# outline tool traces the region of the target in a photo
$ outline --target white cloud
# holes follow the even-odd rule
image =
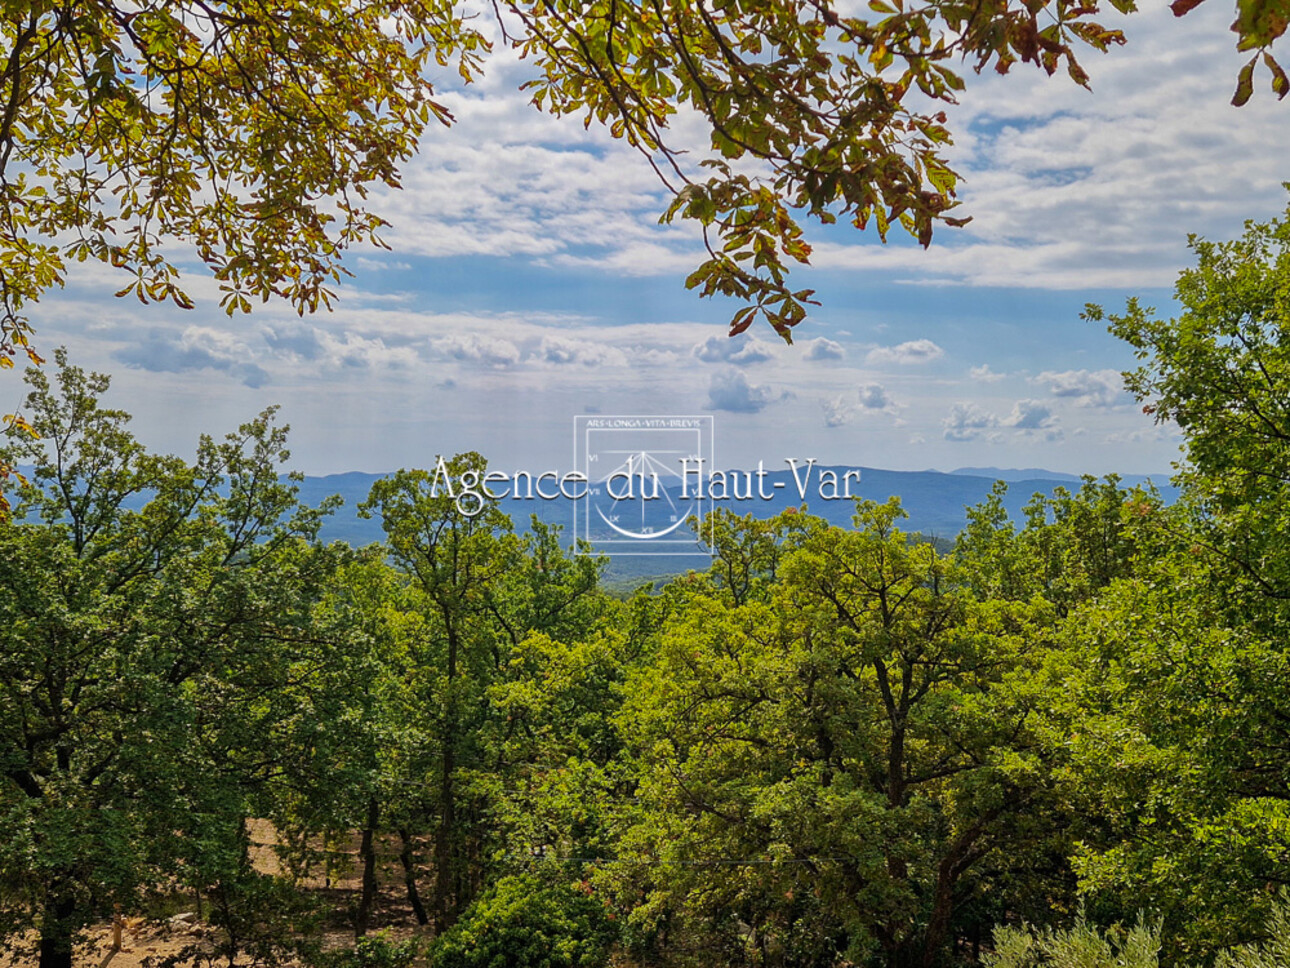
[[[899,408],[883,385],[870,383],[858,387],[855,392],[838,396],[826,401],[824,405],[826,427],[838,427],[851,422],[855,417],[864,412],[885,412],[894,415]]]
[[[1047,405],[1035,400],[1025,399],[1016,402],[1008,416],[999,421],[1000,426],[1013,428],[1022,436],[1028,437],[1041,432],[1045,440],[1054,441],[1062,439],[1065,433],[1058,425],[1058,419]]]
[[[352,332],[348,332],[338,336],[323,332],[320,340],[323,362],[332,369],[351,368],[388,368],[399,369],[410,368],[420,363],[420,356],[414,348],[409,346],[389,346],[381,338],[368,338]]]
[[[154,329],[115,351],[113,358],[129,367],[157,373],[166,372],[174,373],[210,369],[228,373],[250,388],[258,388],[270,382],[269,372],[250,360],[255,357],[248,345],[229,333],[207,327],[190,326],[177,333]]]
[[[1059,441],[1064,435],[1051,408],[1039,401],[1024,399],[1015,402],[1007,416],[1001,418],[974,403],[962,402],[954,404],[942,422],[943,436],[946,441],[965,442],[985,439],[998,443],[1004,438],[996,430],[1004,428],[1012,428],[1018,437],[1026,438],[1038,434],[1048,441]]]
[[[1001,425],[1023,430],[1033,430],[1050,428],[1056,424],[1057,419],[1049,407],[1035,400],[1024,399],[1016,402],[1009,415],[1001,421]]]
[[[743,372],[733,369],[729,369],[713,374],[709,387],[708,402],[713,409],[741,413],[755,413],[760,411],[773,401],[782,397],[767,386],[750,384]]]
[[[521,356],[519,348],[510,340],[481,335],[477,333],[464,333],[431,340],[431,345],[436,352],[444,357],[464,362],[475,362],[498,368],[510,367],[519,363]]]
[[[869,351],[865,361],[871,365],[891,363],[906,365],[920,364],[941,358],[944,354],[942,348],[929,339],[924,338],[886,347],[877,347]]]
[[[537,358],[546,363],[558,365],[579,365],[589,367],[621,367],[627,365],[627,358],[620,349],[597,342],[588,342],[559,337],[547,336],[542,339],[537,350]]]
[[[804,345],[809,348],[804,352],[804,359],[815,361],[822,360],[839,360],[844,359],[846,354],[842,345],[832,340],[823,337],[805,341]]]
[[[893,409],[896,405],[884,387],[878,384],[866,384],[858,389],[858,395],[860,404],[863,408],[876,410],[883,409]]]
[[[375,259],[360,255],[356,260],[357,267],[366,271],[373,271],[377,272],[390,270],[407,271],[412,268],[408,263],[400,261],[389,261],[382,259]]]
[[[1181,435],[1173,428],[1162,426],[1154,426],[1133,430],[1121,430],[1107,434],[1102,438],[1105,443],[1116,444],[1154,444],[1182,440]]]
[[[592,268],[615,272],[627,276],[684,275],[693,270],[702,261],[700,249],[696,246],[684,246],[675,248],[652,242],[643,241],[630,244],[621,249],[592,255],[575,255],[563,252],[546,259],[539,259],[537,264],[576,268]]]
[[[1079,407],[1108,407],[1128,402],[1130,398],[1123,388],[1123,379],[1119,371],[1107,369],[1094,371],[1083,369],[1063,371],[1043,371],[1029,381],[1033,384],[1044,387],[1054,396],[1071,400]]]
[[[1004,380],[1006,375],[992,371],[987,363],[982,365],[970,368],[969,373],[972,379],[982,382],[989,383],[995,383]]]
[[[702,343],[695,345],[692,352],[697,359],[709,363],[722,363],[743,366],[773,359],[774,349],[771,344],[751,336],[730,337],[726,336],[711,336]]]
[[[983,436],[987,430],[997,427],[999,422],[995,415],[984,410],[975,404],[961,402],[953,405],[948,414],[942,421],[943,435],[946,440],[960,442],[976,440]]]

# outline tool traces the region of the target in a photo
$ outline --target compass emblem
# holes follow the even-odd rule
[[[697,496],[683,494],[685,481],[683,473],[664,462],[663,455],[640,451],[628,453],[625,460],[600,481],[591,484],[592,506],[602,522],[616,533],[626,538],[649,541],[661,539],[673,533],[684,524],[699,502]],[[678,461],[682,459],[695,460],[695,455],[682,451],[672,451],[667,453]],[[665,505],[654,509],[650,502],[663,500]],[[660,514],[666,517],[666,524],[659,521]],[[611,450],[605,454],[617,454]]]
[[[712,507],[699,485],[700,475],[713,466],[713,418],[709,416],[622,417],[582,416],[575,418],[575,466],[589,481],[586,493],[575,505],[574,537],[590,542],[595,553],[615,555],[711,555],[710,549],[685,525],[690,516],[704,517]]]

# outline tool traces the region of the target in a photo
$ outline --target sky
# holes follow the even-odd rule
[[[478,84],[440,90],[459,123],[427,131],[399,189],[374,195],[390,249],[352,250],[336,309],[299,318],[288,305],[259,305],[250,316],[225,317],[213,282],[194,272],[185,279],[198,304],[192,311],[112,297],[123,283],[110,268],[85,264],[31,312],[41,351],[65,344],[73,363],[113,375],[108,403],[134,414],[133,430],[152,450],[191,454],[199,433],[223,434],[273,403],[291,426],[292,468],[314,474],[433,466],[436,455],[476,450],[500,470],[569,468],[577,415],[713,415],[716,463],[734,468],[798,458],[901,470],[1036,466],[1071,473],[1161,473],[1180,457],[1176,429],[1157,425],[1121,387],[1120,371],[1136,365],[1130,348],[1079,315],[1089,301],[1117,312],[1132,295],[1172,316],[1172,282],[1191,261],[1186,237],[1232,238],[1248,218],[1264,220],[1285,211],[1290,173],[1290,102],[1276,102],[1261,71],[1254,99],[1240,110],[1229,104],[1243,57],[1234,51],[1230,4],[1212,0],[1180,20],[1159,0],[1144,0],[1141,14],[1103,17],[1128,35],[1126,47],[1083,57],[1093,91],[1019,64],[1008,76],[973,75],[949,119],[967,227],[938,229],[930,249],[845,228],[807,225],[813,266],[793,272],[794,286],[814,288],[820,302],[786,346],[765,324],[731,340],[726,324],[738,305],[686,292],[683,279],[702,260],[693,228],[658,225],[665,193],[639,155],[597,127],[541,115],[518,89],[529,69],[498,43]],[[0,410],[20,404],[22,388],[11,374],[0,385]],[[701,147],[702,131],[682,117],[677,140]]]

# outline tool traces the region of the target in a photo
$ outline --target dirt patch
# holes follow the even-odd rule
[[[74,951],[74,968],[151,968],[197,945],[208,950],[216,930],[199,918],[197,898],[173,897],[175,914],[153,919],[127,912],[121,918],[121,947],[114,950],[114,926],[110,920],[96,924],[83,931],[83,940]],[[355,941],[350,916],[357,903],[361,884],[358,860],[359,835],[353,832],[327,842],[312,841],[307,845],[309,858],[293,858],[298,887],[319,902],[330,914],[322,939],[324,949],[351,947]],[[399,942],[414,936],[429,941],[429,929],[418,925],[407,901],[397,838],[387,837],[376,841],[378,892],[370,930],[384,932],[391,941]],[[252,863],[262,874],[291,875],[278,850],[283,845],[271,822],[256,819],[249,824]],[[0,954],[0,968],[37,968],[35,936],[18,939],[16,954]],[[206,959],[198,956],[182,963],[206,965]]]

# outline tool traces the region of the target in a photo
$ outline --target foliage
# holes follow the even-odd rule
[[[1022,926],[996,929],[994,936],[994,950],[984,955],[983,964],[988,968],[1156,968],[1160,963],[1161,922],[1148,923],[1140,918],[1130,930],[1117,925],[1103,933],[1088,923],[1082,912],[1071,928]],[[1234,946],[1219,953],[1214,962],[1215,968],[1279,968],[1290,962],[1290,904],[1283,894],[1268,916],[1261,933],[1263,940]]]
[[[118,903],[129,909],[155,890],[199,892],[216,927],[211,959],[318,960],[307,935],[315,913],[299,885],[324,842],[360,832],[364,888],[356,905],[355,933],[368,930],[378,838],[398,834],[405,888],[419,919],[436,921],[435,965],[604,965],[615,940],[643,963],[809,968],[981,963],[1003,968],[1206,963],[1228,968],[1261,968],[1290,958],[1290,902],[1276,898],[1290,853],[1290,622],[1287,321],[1290,219],[1251,225],[1235,243],[1193,242],[1199,265],[1179,279],[1180,318],[1165,323],[1134,303],[1111,323],[1141,355],[1129,385],[1159,417],[1179,424],[1188,449],[1178,506],[1109,478],[1033,499],[1018,524],[1003,512],[1004,484],[970,515],[951,555],[900,531],[900,504],[858,501],[849,531],[795,510],[765,522],[720,511],[710,521],[714,566],[619,602],[601,593],[596,561],[564,554],[558,532],[537,523],[523,536],[489,499],[463,505],[445,484],[483,479],[485,460],[469,453],[377,482],[362,512],[381,516],[387,542],[360,552],[316,544],[321,509],[302,508],[280,468],[286,436],[268,411],[220,443],[203,437],[192,462],[149,454],[127,431],[127,415],[100,405],[108,380],[58,360],[57,379],[29,370],[31,434],[11,438],[0,463],[34,465],[29,482],[8,479],[18,515],[0,528],[0,921],[6,937],[37,928],[43,968],[68,968],[77,930]],[[333,958],[344,968],[399,968],[416,954],[379,936]],[[254,869],[250,817],[271,818],[285,839],[281,878]],[[1089,923],[1126,922],[1145,908],[1160,920],[1100,934]],[[422,905],[417,881],[430,873],[434,894]]]
[[[1184,436],[1186,460],[1178,469],[1185,500],[1167,513],[1149,509],[1141,518],[1149,549],[1126,575],[1074,614],[1065,629],[1069,649],[1067,730],[1082,739],[1074,743],[1075,788],[1092,793],[1106,824],[1099,836],[1089,838],[1079,863],[1086,887],[1137,905],[1147,901],[1167,916],[1166,943],[1202,953],[1256,935],[1290,851],[1286,711],[1290,687],[1290,655],[1287,651],[1286,509],[1290,462],[1286,398],[1290,226],[1285,219],[1247,224],[1243,237],[1226,243],[1191,239],[1198,265],[1181,273],[1175,293],[1183,311],[1173,320],[1162,320],[1134,299],[1120,316],[1087,310],[1134,346],[1143,366],[1128,375],[1128,386],[1160,421],[1175,422]]]
[[[318,589],[309,622],[312,634],[332,644],[336,660],[315,670],[309,689],[291,691],[298,706],[289,730],[284,730],[282,767],[267,785],[259,805],[260,815],[272,820],[278,841],[274,848],[279,862],[297,885],[322,865],[326,871],[335,860],[335,845],[347,839],[350,830],[361,829],[370,849],[368,830],[383,820],[379,808],[392,782],[390,763],[403,752],[398,694],[398,645],[383,619],[399,593],[399,578],[373,547],[356,553],[335,553],[336,567],[326,586]],[[355,932],[364,934],[375,898],[368,892],[354,905]]]
[[[1262,941],[1240,945],[1220,953],[1215,962],[1216,968],[1273,968],[1290,963],[1290,900],[1283,891],[1265,925]]]
[[[180,966],[190,958],[204,958],[212,967],[217,959],[222,959],[226,968],[235,968],[240,964],[276,968],[314,960],[319,946],[316,936],[320,923],[320,913],[315,899],[299,891],[289,880],[252,870],[244,857],[237,869],[226,873],[207,894],[210,904],[209,922],[215,929],[212,943],[196,942],[173,960]]]
[[[1276,717],[1290,683],[1279,647],[1224,621],[1221,589],[1211,587],[1204,569],[1176,555],[1159,562],[1151,574],[1112,585],[1099,599],[1073,612],[1063,631],[1062,669],[1054,671],[1062,685],[1051,722],[1050,741],[1069,753],[1068,790],[1095,822],[1087,825],[1075,861],[1083,887],[1102,903],[1113,901],[1123,914],[1147,904],[1167,918],[1164,939],[1173,958],[1185,951],[1197,955],[1254,935],[1269,907],[1268,884],[1278,882],[1287,849],[1286,806],[1280,795],[1284,730]]]
[[[430,69],[453,65],[467,82],[477,74],[486,44],[479,30],[447,0],[397,0],[252,3],[241,0],[81,0],[61,5],[43,0],[0,7],[0,35],[8,52],[0,77],[0,364],[22,349],[34,359],[24,307],[65,278],[68,260],[94,259],[123,270],[129,279],[119,293],[189,307],[168,242],[192,252],[215,273],[228,312],[249,311],[253,299],[281,295],[303,312],[330,303],[342,251],[357,241],[374,241],[382,221],[362,207],[369,185],[395,185],[426,124],[453,118],[435,98]],[[959,64],[1006,73],[1019,62],[1090,83],[1076,55],[1125,42],[1121,31],[1101,25],[1102,3],[1085,0],[931,0],[911,4],[874,0],[864,12],[830,2],[539,3],[515,0],[493,5],[504,35],[537,69],[529,87],[538,108],[603,124],[645,154],[673,196],[663,218],[695,220],[703,230],[709,256],[687,280],[689,287],[742,300],[730,330],[741,333],[760,316],[787,340],[811,302],[811,291],[788,286],[787,265],[810,259],[796,212],[887,233],[898,224],[927,246],[936,223],[963,224],[953,212],[958,179],[943,155],[952,138],[943,108],[966,86]],[[1254,54],[1239,74],[1235,104],[1248,100],[1260,56],[1280,97],[1290,86],[1269,48],[1287,27],[1276,3],[1239,3],[1238,47]],[[685,165],[667,126],[682,111],[696,111],[709,126],[712,154],[701,172]],[[1128,14],[1134,0],[1110,0],[1110,8]],[[1200,0],[1175,0],[1174,12],[1184,14]]]
[[[1162,319],[1133,299],[1123,314],[1107,316],[1098,306],[1088,306],[1087,315],[1094,320],[1109,319],[1111,331],[1132,345],[1143,365],[1127,375],[1127,385],[1158,422],[1173,422],[1184,434],[1187,460],[1178,475],[1197,511],[1194,542],[1227,577],[1237,604],[1251,594],[1265,599],[1260,607],[1290,597],[1290,561],[1284,553],[1290,474],[1290,404],[1285,391],[1290,378],[1290,219],[1248,223],[1241,238],[1223,243],[1190,238],[1197,265],[1181,273],[1174,293],[1183,310],[1177,318]]]
[[[1039,657],[1050,612],[1042,603],[977,602],[956,585],[952,564],[927,544],[912,542],[894,526],[901,509],[857,501],[856,531],[843,530],[802,514],[784,515],[771,526],[788,536],[776,583],[759,599],[736,603],[725,587],[691,579],[677,587],[684,603],[665,625],[658,658],[634,677],[620,727],[638,769],[640,805],[623,834],[609,880],[620,895],[644,894],[631,913],[633,924],[664,928],[671,918],[706,927],[709,948],[728,950],[731,960],[781,958],[802,966],[878,958],[889,965],[934,961],[947,949],[959,926],[954,917],[995,862],[1043,850],[1047,770],[1029,727],[1033,702],[1025,679]]]
[[[31,420],[42,437],[2,456],[35,463],[31,485],[22,488],[17,523],[0,527],[0,824],[0,907],[8,930],[40,924],[43,968],[68,964],[76,929],[115,902],[129,904],[144,887],[168,881],[206,889],[243,864],[245,820],[260,792],[292,759],[283,739],[303,721],[301,695],[319,686],[339,656],[310,630],[310,602],[332,567],[332,554],[309,543],[318,526],[318,513],[297,507],[293,488],[277,478],[285,438],[268,412],[219,443],[203,437],[194,463],[149,454],[126,431],[127,415],[98,405],[108,379],[69,365],[60,350],[57,391],[40,370],[29,370]]]
[[[400,942],[392,941],[384,931],[376,934],[358,939],[354,947],[328,953],[317,961],[320,968],[409,968],[419,955],[421,946],[416,938],[409,938]]]
[[[94,259],[123,270],[131,279],[119,293],[191,307],[161,240],[180,242],[214,271],[227,312],[250,311],[252,299],[282,296],[303,313],[330,302],[342,251],[354,242],[373,240],[382,221],[361,207],[372,183],[394,184],[428,120],[450,121],[446,108],[434,101],[426,68],[454,60],[467,78],[476,66],[482,40],[441,0],[381,0],[359,4],[294,0],[279,3],[81,0],[64,5],[43,2],[6,4],[0,12],[5,58],[0,89],[0,362],[9,366],[16,348],[30,351],[23,307],[65,278],[67,260]]]
[[[752,514],[740,516],[725,508],[717,508],[700,523],[696,519],[691,522],[694,529],[710,539],[713,553],[711,572],[714,583],[728,595],[733,604],[739,605],[750,599],[762,599],[775,580],[777,567],[783,552],[782,543],[789,519],[782,517],[765,521],[755,519]]]
[[[551,884],[531,875],[504,877],[472,904],[457,924],[435,941],[431,953],[432,968],[601,968],[607,964],[608,950],[615,933],[602,901],[584,891],[563,883]]]
[[[1039,928],[1028,926],[998,929],[994,935],[994,949],[982,960],[986,968],[1158,968],[1160,924],[1146,924],[1140,920],[1130,929],[1115,928],[1103,934],[1087,923],[1082,914],[1069,929]]]
[[[506,829],[506,854],[502,864],[564,862],[573,873],[588,859],[613,855],[615,844],[610,823],[617,801],[631,792],[630,780],[624,776],[623,741],[615,727],[614,716],[621,705],[625,683],[633,664],[624,635],[608,627],[579,640],[560,642],[544,634],[533,634],[513,650],[503,677],[490,688],[489,696],[496,713],[489,726],[487,741],[493,755],[491,771],[476,771],[471,780],[473,789],[486,791]]]
[[[409,792],[388,802],[404,822],[400,836],[431,826],[434,884],[430,913],[440,931],[450,926],[482,886],[486,875],[513,850],[567,848],[569,842],[595,839],[598,820],[582,797],[599,798],[605,785],[600,773],[616,746],[604,709],[615,700],[601,689],[617,677],[614,666],[621,640],[602,628],[609,604],[598,592],[598,568],[590,558],[564,556],[557,532],[536,522],[522,540],[513,533],[509,520],[490,499],[465,511],[446,487],[441,468],[452,480],[481,479],[487,469],[479,454],[464,454],[436,464],[435,472],[403,471],[376,483],[361,513],[381,513],[390,559],[403,575],[404,588],[381,603],[396,643],[399,684],[389,696],[397,705],[402,747],[390,761],[390,787],[401,785]],[[574,825],[553,833],[557,819]]]
[[[1063,616],[1079,604],[1093,598],[1115,579],[1134,575],[1139,556],[1155,552],[1149,535],[1159,527],[1161,503],[1157,492],[1138,489],[1131,492],[1120,488],[1118,476],[1110,475],[1102,482],[1087,475],[1075,495],[1061,486],[1050,496],[1036,493],[1024,509],[1024,526],[1017,532],[1001,502],[1008,489],[1005,482],[996,482],[989,497],[980,505],[968,509],[966,526],[955,541],[955,557],[962,567],[963,580],[981,597],[1025,600],[1038,596],[1052,603]]]

